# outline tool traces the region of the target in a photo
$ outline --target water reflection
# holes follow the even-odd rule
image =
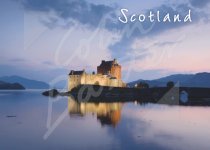
[[[92,114],[96,115],[97,120],[99,120],[102,126],[107,125],[114,127],[114,129],[106,127],[105,129],[111,139],[112,138],[114,143],[121,146],[120,150],[121,149],[187,149],[187,147],[190,149],[209,149],[210,147],[208,140],[210,136],[209,114],[210,110],[208,107],[190,107],[166,105],[155,104],[147,103],[149,104],[135,103],[116,103],[118,102],[108,103],[79,102],[74,99],[69,97],[68,101],[68,105],[69,115],[72,117],[80,117],[87,118],[88,114]]]
[[[142,104],[130,102],[124,103],[109,103],[101,102],[97,103],[87,102],[89,103],[78,102],[71,98],[63,97],[59,97],[50,99],[41,95],[40,92],[32,92],[28,91],[20,92],[7,92],[5,91],[0,93],[0,150],[9,149],[31,150],[44,149],[56,150],[59,149],[73,149],[77,150],[86,149],[96,150],[101,149],[105,150],[114,149],[119,150],[136,149],[157,150],[180,149],[184,150],[187,149],[195,150],[199,149],[206,150],[210,150],[210,145],[209,141],[210,137],[210,107],[197,107],[173,105],[164,105],[148,103]],[[51,135],[44,141],[43,136],[48,130],[46,126],[48,113],[49,101],[53,101],[52,112],[52,125],[61,117],[59,125],[55,127]],[[8,116],[17,116],[15,117],[6,117]],[[63,116],[61,115],[65,112]]]
[[[69,114],[71,117],[74,116],[80,116],[82,117],[86,115],[87,114],[91,114],[96,115],[102,126],[106,125],[110,125],[114,127],[116,127],[119,122],[121,118],[121,112],[123,104],[124,103],[116,103],[118,102],[110,103],[96,103],[80,102],[76,101],[73,97],[68,97],[68,108]]]

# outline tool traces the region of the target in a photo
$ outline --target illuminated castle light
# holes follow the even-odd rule
[[[79,86],[80,85],[87,85],[85,84],[92,85],[108,86],[113,87],[125,87],[126,85],[121,79],[121,65],[118,64],[116,59],[109,61],[102,60],[101,64],[97,67],[97,74],[94,73],[94,72],[91,74],[86,73],[85,70],[76,71],[72,70],[70,71],[68,81],[68,90],[70,91],[75,87]]]

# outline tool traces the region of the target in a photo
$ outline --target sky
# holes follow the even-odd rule
[[[17,75],[50,83],[66,79],[70,70],[80,70],[85,69],[89,72],[96,71],[96,67],[101,63],[101,60],[113,60],[115,57],[122,66],[123,80],[127,82],[139,79],[154,79],[173,74],[187,74],[201,72],[210,72],[210,44],[209,40],[210,30],[210,0],[150,0],[145,1],[141,0],[126,0],[122,1],[118,0],[102,0],[98,1],[94,0],[0,0],[0,76],[5,76]],[[191,11],[192,22],[170,23],[160,23],[156,21],[152,23],[148,21],[123,24],[119,21],[118,17],[122,17],[120,10],[124,8],[128,9],[128,16],[135,14],[147,14],[151,11],[155,12],[160,11],[162,18],[166,13],[175,14],[185,15],[190,8]]]

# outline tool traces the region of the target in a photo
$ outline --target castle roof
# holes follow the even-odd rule
[[[85,71],[85,70],[76,71],[72,70],[71,70],[69,74],[70,75],[81,75],[86,72]]]
[[[101,60],[103,61],[101,62],[100,66],[107,67],[111,67],[113,65],[119,65],[116,60],[115,58],[114,60],[110,61]]]

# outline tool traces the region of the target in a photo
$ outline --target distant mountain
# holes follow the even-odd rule
[[[132,87],[137,83],[141,81],[144,82],[148,83],[150,86],[151,87],[162,87],[166,86],[166,85],[168,81],[172,81],[176,84],[177,83],[179,83],[180,86],[191,87],[209,87],[210,89],[210,73],[209,73],[203,72],[205,73],[189,74],[180,74],[172,75],[158,79],[152,80],[139,80],[128,83],[129,86]]]
[[[3,76],[5,77],[0,77],[0,81],[1,81],[9,83],[18,83],[22,85],[27,89],[48,89],[49,87],[49,85],[47,83],[40,81],[33,80],[25,78],[18,76]]]
[[[0,82],[0,90],[18,90],[16,89],[20,90],[25,89],[21,84],[17,83],[9,83],[1,81]]]

